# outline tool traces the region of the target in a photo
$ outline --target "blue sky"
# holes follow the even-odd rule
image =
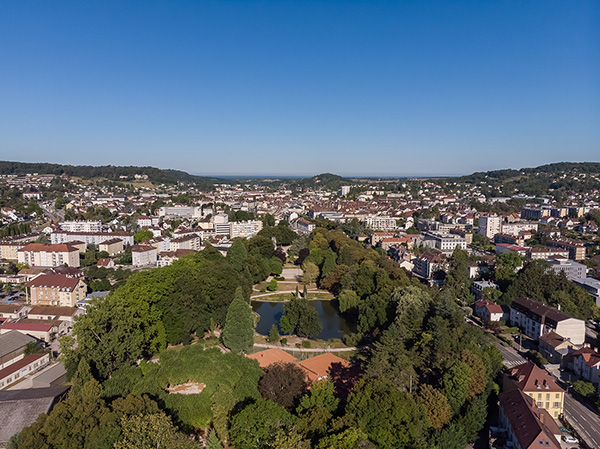
[[[597,1],[439,1],[150,1],[74,2],[21,0],[0,2],[0,159],[81,164],[150,165],[202,174],[311,174],[330,172],[346,175],[450,175],[490,169],[529,167],[557,161],[600,161],[600,7]]]

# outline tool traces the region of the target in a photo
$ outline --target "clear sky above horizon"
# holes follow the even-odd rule
[[[453,1],[130,1],[76,2],[23,0],[0,2],[0,160],[102,165],[146,165],[184,170],[196,174],[285,175],[329,172],[345,175],[452,175],[492,169],[529,167],[557,161],[600,161],[600,4],[596,1]]]

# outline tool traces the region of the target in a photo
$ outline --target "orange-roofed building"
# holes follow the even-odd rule
[[[508,375],[505,378],[503,391],[508,391],[517,389],[525,393],[535,401],[538,407],[547,410],[552,417],[556,419],[563,413],[564,396],[565,391],[556,382],[554,377],[549,374],[546,370],[540,368],[530,361],[509,369]]]
[[[346,368],[350,366],[349,362],[331,353],[326,353],[298,362],[298,365],[304,369],[310,382],[327,378],[330,370],[333,365],[337,364],[342,367]]]
[[[41,266],[54,267],[65,264],[72,267],[80,267],[79,250],[67,243],[55,244],[30,243],[17,251],[18,262],[32,266]]]
[[[272,348],[252,354],[249,354],[248,357],[254,359],[258,361],[262,369],[266,368],[270,365],[276,363],[295,363],[298,361],[295,357],[284,351],[278,348]]]

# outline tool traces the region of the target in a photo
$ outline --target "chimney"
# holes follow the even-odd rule
[[[539,418],[540,422],[543,423],[544,423],[544,414],[542,413],[540,413]]]

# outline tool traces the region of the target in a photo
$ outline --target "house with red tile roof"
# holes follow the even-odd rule
[[[350,365],[349,362],[331,353],[324,353],[298,362],[298,365],[306,371],[308,379],[311,383],[317,380],[321,380],[327,378],[332,367],[336,365],[346,368]]]
[[[67,243],[53,244],[31,243],[21,248],[17,251],[18,262],[31,266],[38,266],[53,267],[66,264],[67,266],[78,267],[80,266],[79,250],[75,247]]]
[[[74,307],[77,302],[85,297],[87,293],[87,287],[82,278],[74,278],[59,274],[47,274],[37,277],[25,285],[29,288],[29,300],[31,304],[36,305],[61,306],[64,307]]]
[[[573,371],[580,377],[593,384],[600,390],[600,353],[587,346],[576,351],[572,354],[573,358]]]
[[[515,389],[522,391],[536,402],[537,407],[547,410],[550,415],[556,419],[563,413],[564,399],[564,389],[559,386],[554,377],[549,374],[546,370],[540,368],[532,362],[529,361],[520,365],[510,368],[504,378],[503,390],[508,391]]]
[[[524,449],[538,449],[542,448],[553,449],[560,449],[560,429],[546,410],[535,406],[535,401],[520,390],[503,391],[499,396],[500,402],[499,417],[500,427],[507,430],[508,442],[512,443],[512,447]]]
[[[277,363],[295,363],[299,360],[297,358],[282,350],[278,348],[272,348],[266,350],[247,355],[247,357],[258,361],[259,365],[264,369],[268,367],[269,365]]]

